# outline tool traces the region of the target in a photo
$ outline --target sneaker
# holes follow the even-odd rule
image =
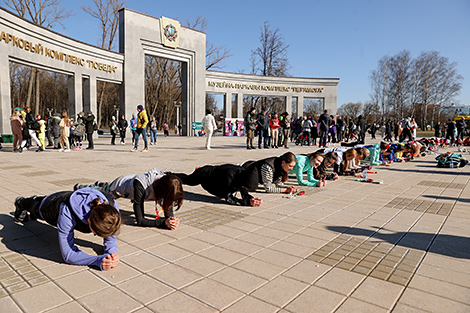
[[[131,150],[131,152],[137,151],[137,147],[133,147]]]
[[[66,150],[63,151],[65,152],[71,152],[71,150],[70,149],[66,149]]]
[[[72,149],[73,150],[80,150],[80,147],[77,146]]]
[[[143,152],[147,152],[148,150],[148,148],[146,147],[141,151]]]
[[[17,197],[15,200],[15,211],[14,216],[17,221],[22,222],[26,222],[28,218],[28,211],[23,209],[20,204],[20,201],[24,200],[24,197]]]
[[[125,145],[125,142],[121,142],[121,145]]]
[[[79,189],[80,189],[80,183],[76,183],[73,187],[74,192],[75,191]]]
[[[64,152],[64,150],[65,149],[61,148],[57,151],[60,152]]]

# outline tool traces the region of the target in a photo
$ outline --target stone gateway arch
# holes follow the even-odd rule
[[[296,99],[296,111],[298,116],[303,113],[303,97],[323,98],[325,106],[333,115],[336,111],[336,99],[338,78],[318,78],[272,77],[211,71],[205,70],[206,34],[196,30],[181,26],[179,22],[164,17],[158,18],[124,8],[119,11],[119,53],[105,50],[73,39],[34,24],[0,7],[0,134],[11,134],[9,117],[12,113],[9,65],[10,61],[25,65],[68,75],[68,99],[69,117],[81,111],[92,111],[96,116],[97,110],[97,80],[120,84],[120,110],[128,119],[139,104],[145,105],[145,55],[154,56],[181,62],[182,75],[181,122],[183,135],[192,136],[191,123],[202,121],[205,111],[205,101],[206,93],[219,93],[225,96],[224,108],[226,117],[243,117],[243,95],[251,95],[285,97],[287,113],[292,111],[292,98]],[[236,94],[236,116],[232,116],[232,98]]]

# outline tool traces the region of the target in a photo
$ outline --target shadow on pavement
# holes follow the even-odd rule
[[[347,235],[370,237],[373,239],[379,239],[395,245],[424,251],[451,257],[465,259],[470,259],[470,237],[465,237],[452,235],[428,233],[416,232],[393,232],[383,229],[375,231],[360,228],[336,226],[328,226],[327,229],[338,233],[343,233]]]
[[[29,221],[23,224],[16,222],[13,216],[4,214],[0,214],[0,238],[5,247],[12,251],[17,253],[60,263],[64,263],[59,248],[57,236],[57,228],[54,227],[44,222],[33,221]],[[75,238],[75,245],[93,249],[98,254],[103,254],[103,246],[93,242],[77,238]]]
[[[437,199],[450,200],[461,202],[470,203],[470,199],[460,198],[445,196],[427,195],[421,195],[422,197],[429,198]]]
[[[403,172],[409,172],[431,174],[435,174],[456,175],[464,175],[469,176],[470,172],[464,172],[458,171],[460,172],[455,171],[455,169],[440,168],[434,167],[437,169],[435,170],[429,170],[415,169],[417,170],[409,169],[405,169],[393,168],[387,167],[389,168],[384,168],[385,170]]]

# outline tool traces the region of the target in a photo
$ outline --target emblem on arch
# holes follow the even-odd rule
[[[164,27],[164,33],[167,39],[170,41],[174,42],[178,36],[178,32],[176,28],[171,24],[169,24]]]

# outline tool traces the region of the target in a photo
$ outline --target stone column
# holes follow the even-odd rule
[[[68,94],[69,102],[68,113],[69,117],[75,118],[76,114],[80,111],[83,106],[82,101],[82,77],[78,72],[73,75],[68,77]]]
[[[244,118],[243,105],[243,94],[239,93],[240,94],[236,94],[237,108],[237,117],[240,118]]]
[[[83,83],[83,96],[84,94],[83,102],[83,106],[81,110],[79,108],[79,111],[83,111],[86,113],[89,111],[93,112],[94,116],[96,117],[98,113],[97,110],[97,82],[95,77],[91,77],[87,78],[84,78]]]
[[[10,117],[12,112],[11,104],[10,89],[9,62],[8,55],[4,53],[0,53],[0,114],[1,118],[0,123],[0,134],[12,134],[10,121]]]
[[[232,118],[232,93],[228,92],[224,95],[224,118]]]
[[[290,116],[292,116],[292,95],[289,95],[285,97],[285,111],[289,113]]]
[[[299,117],[303,116],[304,108],[304,97],[299,95],[297,98],[297,117]]]

